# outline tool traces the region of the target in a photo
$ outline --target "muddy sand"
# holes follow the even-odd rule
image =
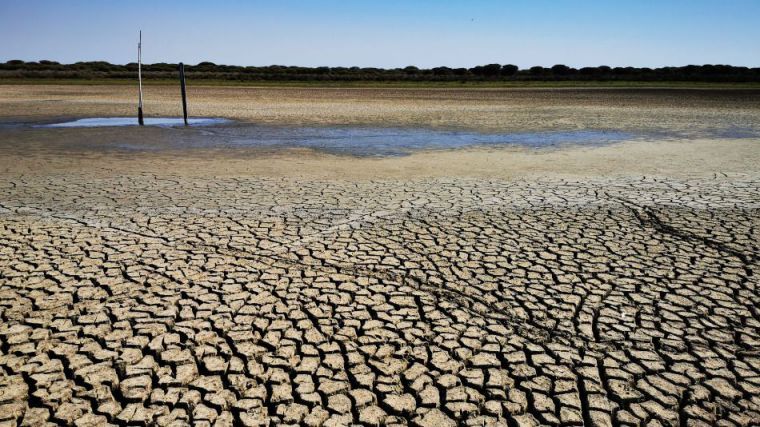
[[[537,149],[518,146],[416,151],[405,156],[377,157],[343,155],[302,148],[208,147],[190,150],[168,144],[180,129],[52,129],[1,127],[20,120],[38,123],[76,117],[132,114],[132,89],[106,86],[0,86],[0,424],[314,425],[757,425],[760,421],[760,139],[752,136],[760,121],[757,91],[441,90],[192,88],[190,95],[198,115],[294,125],[339,124],[464,128],[487,132],[585,129],[676,130],[680,138]],[[147,108],[156,114],[176,115],[175,88],[149,87]]]

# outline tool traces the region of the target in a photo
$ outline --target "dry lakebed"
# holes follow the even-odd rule
[[[134,116],[136,91],[128,86],[0,85],[0,425],[318,425],[517,426],[549,425],[752,426],[760,423],[760,90],[535,89],[441,89],[189,87],[191,116],[225,121],[161,126],[49,127],[82,119]],[[179,116],[178,88],[146,85],[146,114],[153,118]]]

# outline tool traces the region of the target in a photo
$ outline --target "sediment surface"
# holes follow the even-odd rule
[[[591,129],[693,131],[724,126],[741,127],[757,126],[760,115],[760,89],[711,89],[695,90],[673,89],[433,89],[357,88],[279,88],[192,86],[187,89],[190,116],[223,117],[260,123],[281,124],[417,126],[474,129],[484,131],[511,131]],[[136,114],[137,87],[112,85],[0,85],[0,116],[22,118],[132,116]],[[145,87],[145,115],[181,117],[182,110],[177,86],[151,86]]]
[[[370,160],[299,152],[122,154],[41,144],[47,134],[28,152],[18,149],[32,134],[9,133],[0,163],[0,423],[32,425],[58,424],[379,425],[757,425],[760,421],[760,242],[760,176],[757,140],[632,143],[582,150],[564,149],[538,153],[508,150],[419,153],[405,158]]]

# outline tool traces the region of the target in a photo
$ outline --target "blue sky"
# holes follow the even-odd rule
[[[760,0],[466,0],[374,0],[164,1],[0,0],[0,61],[12,59],[34,60],[47,59],[66,63],[95,60],[123,63],[134,61],[138,28],[143,30],[144,62],[178,62],[195,63],[206,60],[221,64],[252,65],[356,66],[401,67],[405,65],[469,67],[488,63],[511,63],[524,67],[562,63],[571,66],[656,66],[698,64],[727,64],[760,67]]]

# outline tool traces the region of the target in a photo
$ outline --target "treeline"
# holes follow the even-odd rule
[[[694,65],[656,68],[610,67],[606,66],[574,68],[559,64],[549,68],[538,66],[520,70],[516,65],[491,64],[465,68],[436,67],[424,70],[413,66],[393,69],[346,67],[253,66],[241,66],[219,65],[209,62],[202,62],[196,65],[186,65],[185,69],[188,80],[273,81],[311,81],[340,82],[363,81],[387,82],[402,81],[439,82],[526,81],[586,81],[699,82],[760,82],[760,68],[753,68],[724,65]],[[53,61],[25,62],[18,59],[0,63],[0,78],[61,79],[133,79],[137,72],[137,63],[118,65],[100,61],[63,64]],[[145,79],[176,79],[177,63],[143,64],[142,71]]]

